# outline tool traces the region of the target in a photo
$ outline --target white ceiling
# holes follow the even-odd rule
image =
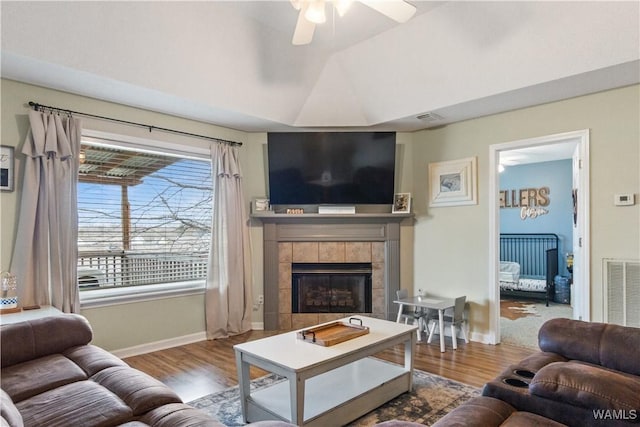
[[[344,18],[332,17],[316,33],[310,46],[290,45],[297,14],[288,1],[266,1],[20,2],[1,1],[2,77],[246,131],[337,129],[411,131],[632,84],[640,82],[640,2],[549,2],[411,1],[419,11],[409,22],[400,25],[356,2]],[[415,118],[425,113],[435,113],[442,119],[427,121]]]
[[[561,160],[572,159],[575,149],[580,141],[574,139],[570,139],[565,141],[514,149],[499,152],[499,163],[504,167]]]

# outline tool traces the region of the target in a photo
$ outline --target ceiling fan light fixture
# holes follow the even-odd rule
[[[317,0],[309,2],[309,3],[304,16],[309,21],[316,24],[321,24],[326,22],[325,5],[325,0]]]
[[[340,17],[343,17],[346,13],[350,7],[353,2],[353,0],[333,0],[333,5],[337,12]]]
[[[289,0],[294,9],[298,10],[298,17],[292,40],[292,45],[304,45],[308,44],[312,41],[315,28],[317,24],[322,24],[326,22],[326,3],[330,2],[334,9],[340,17],[344,16],[354,0]],[[378,12],[399,23],[405,22],[411,18],[416,12],[416,7],[404,0],[357,0],[362,4]]]

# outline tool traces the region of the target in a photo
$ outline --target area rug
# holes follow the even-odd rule
[[[543,323],[552,318],[572,318],[572,307],[566,304],[550,303],[550,307],[546,307],[545,303],[536,301],[501,299],[501,316],[500,320],[501,338],[502,343],[509,344],[538,350],[538,332]]]
[[[383,421],[394,419],[418,422],[430,426],[447,413],[467,400],[480,394],[480,389],[422,371],[414,370],[413,379],[413,390],[409,393],[404,393],[380,407],[350,424],[349,427],[363,427],[370,426]],[[234,386],[226,390],[197,399],[189,404],[206,412],[227,426],[243,426],[238,386]],[[269,374],[251,382],[251,389],[256,390],[286,380],[274,374]]]

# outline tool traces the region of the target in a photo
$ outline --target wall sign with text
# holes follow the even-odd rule
[[[499,197],[500,208],[520,208],[520,216],[522,220],[529,218],[534,219],[541,215],[545,215],[549,213],[548,207],[550,204],[550,191],[549,187],[541,187],[537,188],[527,188],[507,190],[500,190]]]

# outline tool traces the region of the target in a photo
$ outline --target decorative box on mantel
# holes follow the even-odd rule
[[[263,222],[264,266],[264,329],[269,330],[281,330],[298,329],[344,317],[346,314],[324,313],[292,313],[291,265],[297,263],[371,263],[373,271],[372,290],[372,312],[367,314],[374,317],[394,320],[398,311],[393,302],[400,285],[400,222],[414,217],[411,213],[396,214],[388,213],[329,214],[279,214],[272,212],[253,213],[252,218]]]

